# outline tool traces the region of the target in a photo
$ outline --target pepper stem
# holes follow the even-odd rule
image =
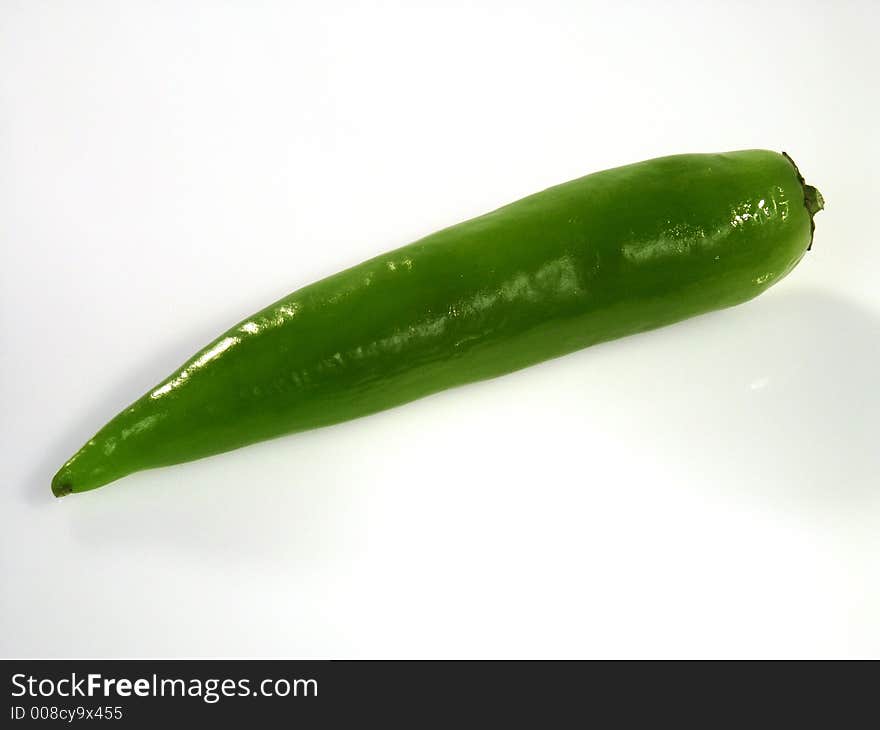
[[[804,197],[804,204],[810,216],[810,241],[807,250],[811,249],[815,230],[814,215],[819,211],[824,209],[824,198],[818,189],[806,183],[795,162],[784,150],[782,154],[792,165],[803,189]]]
[[[812,185],[804,184],[804,191],[805,205],[811,216],[824,209],[824,199],[820,191]]]

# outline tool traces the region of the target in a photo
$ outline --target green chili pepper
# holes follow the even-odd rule
[[[372,259],[295,292],[232,327],[110,421],[64,465],[51,482],[55,496],[93,489],[136,471],[188,461],[277,436],[340,422],[385,409],[447,388],[504,374],[599,342],[650,329],[753,298],[790,272],[812,243],[813,216],[823,205],[820,193],[805,183],[789,158],[771,151],[748,151],[670,156],[604,171],[556,186]]]

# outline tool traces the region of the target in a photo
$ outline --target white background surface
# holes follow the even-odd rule
[[[3,656],[600,657],[880,656],[880,313],[878,213],[878,4],[871,3],[462,2],[458,3],[4,2],[0,6],[0,201],[2,369],[0,650]],[[51,475],[98,427],[227,326],[299,286],[437,229],[574,176],[658,155],[753,147],[788,150],[827,198],[811,253],[785,281],[751,304],[592,349],[497,380],[438,395],[373,417],[187,465],[136,475],[101,490],[56,501],[48,491]]]

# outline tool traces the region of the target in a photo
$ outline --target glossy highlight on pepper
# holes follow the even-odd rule
[[[814,214],[824,205],[820,193],[805,183],[789,157],[762,149],[716,154],[675,155],[600,172],[556,186],[372,259],[297,291],[234,325],[110,421],[61,468],[51,483],[56,496],[93,489],[137,471],[194,460],[271,438],[367,415],[447,388],[503,374],[604,341],[650,329],[749,300],[786,276],[812,244]]]

